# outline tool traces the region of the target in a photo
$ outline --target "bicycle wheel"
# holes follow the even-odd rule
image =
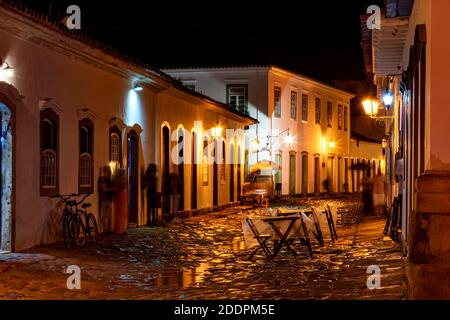
[[[70,233],[70,227],[71,215],[67,213],[64,213],[63,218],[63,237],[64,245],[66,248],[70,248],[72,240]]]
[[[96,220],[93,214],[90,213],[85,215],[86,225],[86,230],[89,237],[89,240],[92,242],[97,242],[99,237],[98,229]]]
[[[83,222],[80,216],[78,214],[72,218],[70,222],[70,234],[72,238],[72,239],[76,246],[81,247],[85,245],[86,241],[86,230]]]

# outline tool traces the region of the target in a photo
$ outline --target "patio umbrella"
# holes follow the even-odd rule
[[[279,170],[281,169],[281,166],[274,162],[268,160],[264,160],[264,161],[257,162],[257,163],[253,165],[250,169],[250,173],[251,173],[259,171]]]

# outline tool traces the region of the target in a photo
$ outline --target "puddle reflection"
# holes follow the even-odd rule
[[[198,285],[204,281],[204,275],[208,267],[208,263],[204,262],[205,263],[200,263],[200,265],[194,268],[183,268],[178,271],[174,272],[166,272],[162,273],[156,278],[155,285],[160,288],[182,288],[182,289]]]

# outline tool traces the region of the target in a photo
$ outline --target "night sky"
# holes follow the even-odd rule
[[[82,15],[82,30],[95,38],[110,44],[127,54],[138,58],[156,67],[216,66],[274,64],[324,81],[364,79],[359,16],[371,4],[383,3],[375,0],[309,1],[298,0],[290,2],[284,1],[257,2],[237,1],[182,2],[164,1],[101,1],[65,0],[59,1],[23,0],[35,8],[56,18],[62,15],[69,4],[80,4]]]

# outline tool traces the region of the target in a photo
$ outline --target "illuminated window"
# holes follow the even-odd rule
[[[281,117],[281,88],[279,87],[274,87],[274,116],[277,117]]]
[[[121,133],[117,126],[115,126],[110,128],[109,143],[109,161],[111,162],[115,162],[119,164],[121,163]]]
[[[308,121],[308,96],[304,94],[302,96],[302,121]]]
[[[343,110],[342,105],[338,105],[338,130],[342,130],[343,122]]]
[[[291,91],[291,119],[294,119],[294,121],[297,117],[297,92],[293,91]]]
[[[40,157],[40,192],[41,196],[50,196],[58,193],[58,146],[59,124],[59,116],[51,109],[48,108],[40,112],[40,144],[41,148]]]
[[[327,121],[328,127],[332,128],[332,117],[333,109],[332,102],[327,102]]]
[[[248,89],[247,85],[227,85],[227,101],[228,105],[237,110],[246,114],[248,114],[247,90]]]
[[[316,124],[320,124],[321,122],[321,100],[320,98],[316,98],[315,101],[315,122]]]
[[[94,127],[92,122],[88,119],[84,119],[79,122],[79,193],[93,193],[93,131]]]
[[[209,166],[208,161],[209,163],[208,150],[208,138],[209,137],[205,136],[203,141],[203,145],[202,164],[202,184],[203,186],[207,186],[209,182]]]

